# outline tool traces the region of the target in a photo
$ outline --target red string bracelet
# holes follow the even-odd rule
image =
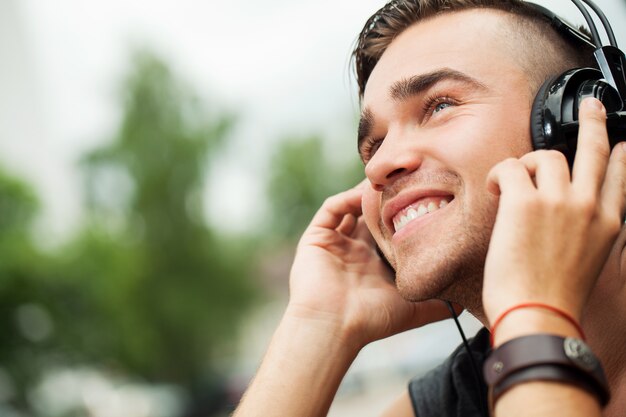
[[[509,308],[502,313],[494,322],[490,330],[491,336],[491,346],[494,346],[495,334],[496,329],[503,319],[510,313],[516,310],[527,308],[541,308],[546,309],[565,319],[575,327],[583,340],[585,340],[585,336],[582,328],[575,318],[565,311],[553,306],[547,304],[536,302],[530,302],[526,303],[522,303]]]

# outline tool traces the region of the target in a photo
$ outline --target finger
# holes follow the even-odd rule
[[[565,155],[560,152],[551,150],[540,150],[524,155],[520,160],[525,166],[531,178],[534,178],[535,186],[539,189],[552,195],[557,195],[562,193],[570,184],[570,172]]]
[[[613,150],[608,165],[605,181],[602,190],[602,196],[601,203],[606,212],[611,213],[618,209],[618,215],[622,217],[626,209],[626,143],[619,143]]]
[[[355,229],[357,223],[357,219],[355,215],[351,214],[346,214],[340,224],[336,229],[338,232],[348,236],[352,235]]]
[[[580,125],[578,137],[578,144],[572,172],[572,182],[579,191],[586,190],[591,192],[598,193],[604,178],[608,162],[610,151],[606,127],[606,112],[603,105],[598,99],[588,98],[581,103],[579,111],[579,121]]]
[[[492,168],[487,177],[487,190],[496,195],[498,195],[514,191],[534,190],[535,188],[528,170],[524,164],[519,159],[509,158],[499,163]]]
[[[360,217],[357,221],[354,234],[354,238],[367,242],[373,245],[375,244],[374,239],[363,218],[364,217]]]
[[[340,225],[347,214],[351,214],[357,216],[361,216],[361,205],[362,189],[358,188],[354,188],[328,198],[326,200],[314,216],[309,227],[319,227],[331,229],[336,229]]]

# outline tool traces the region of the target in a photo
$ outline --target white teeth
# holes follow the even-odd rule
[[[417,207],[417,211],[414,207],[410,207],[406,212],[406,213],[398,218],[394,219],[394,225],[396,232],[400,230],[406,226],[410,222],[415,219],[419,218],[425,215],[433,212],[448,205],[448,201],[442,199],[438,204],[432,201],[428,205],[420,204]]]

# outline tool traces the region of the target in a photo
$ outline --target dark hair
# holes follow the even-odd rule
[[[472,9],[491,9],[505,12],[512,18],[511,23],[506,29],[510,34],[514,34],[516,39],[524,41],[524,53],[523,63],[534,93],[545,79],[572,67],[583,66],[594,66],[593,51],[590,47],[563,37],[552,27],[548,19],[539,11],[524,1],[518,0],[392,0],[369,18],[359,36],[353,55],[359,93],[359,97],[363,97],[365,87],[371,73],[386,49],[396,37],[409,27],[423,20],[446,13]],[[519,50],[520,43],[516,43],[515,50]],[[547,53],[547,46],[554,53]]]

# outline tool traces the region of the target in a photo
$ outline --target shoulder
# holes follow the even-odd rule
[[[423,376],[411,380],[409,384],[409,394],[416,417],[460,417],[481,416],[487,407],[486,396],[487,389],[481,376],[480,371],[489,350],[489,334],[486,329],[482,329],[468,342],[473,357],[472,359],[462,344],[441,364]]]

